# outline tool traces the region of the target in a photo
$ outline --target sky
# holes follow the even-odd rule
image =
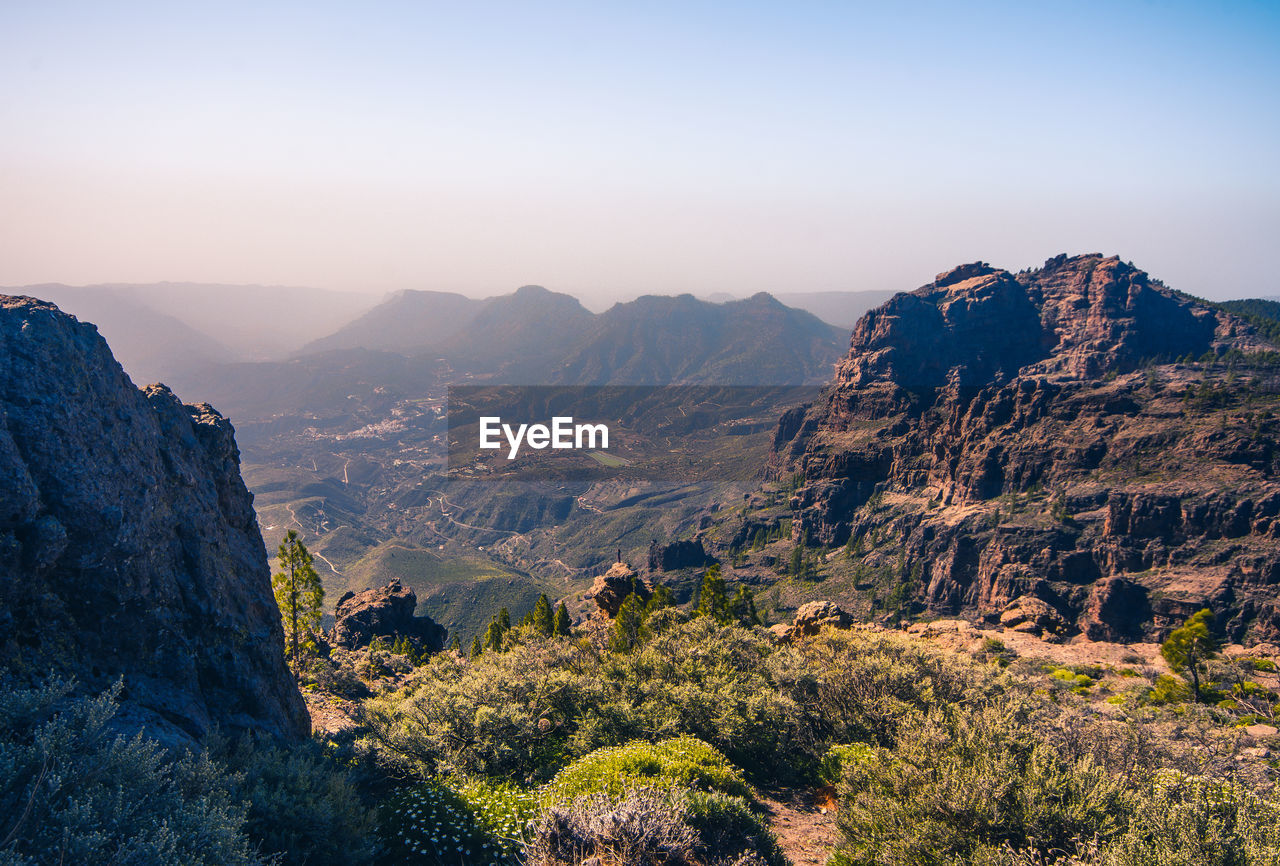
[[[0,284],[177,281],[297,285],[374,292],[423,288],[492,296],[531,282],[600,302],[648,293],[732,293],[912,289],[955,264],[981,259],[1016,271],[1061,252],[1118,254],[1179,289],[1210,298],[1280,295],[1273,263],[1280,233],[1280,2],[1020,2],[1016,3],[684,2],[248,3],[0,2]]]

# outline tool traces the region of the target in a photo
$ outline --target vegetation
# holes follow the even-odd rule
[[[1192,695],[1197,702],[1203,699],[1200,678],[1206,662],[1216,655],[1218,643],[1212,632],[1214,619],[1211,610],[1202,609],[1187,620],[1183,626],[1174,630],[1161,646],[1161,655],[1173,670],[1189,677],[1192,685]]]
[[[289,530],[278,549],[278,560],[280,571],[272,576],[272,585],[277,605],[281,612],[286,639],[287,657],[296,675],[301,668],[303,651],[315,652],[315,635],[321,620],[324,591],[319,576],[313,566],[313,559],[294,530]]]

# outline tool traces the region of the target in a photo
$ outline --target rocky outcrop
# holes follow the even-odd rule
[[[831,601],[813,601],[799,607],[791,624],[776,624],[768,629],[775,642],[782,643],[794,642],[808,636],[816,635],[824,628],[849,629],[853,623],[853,617]]]
[[[207,404],[185,405],[162,385],[134,388],[94,327],[61,313],[51,304],[29,298],[0,296],[0,664],[11,671],[70,673],[87,688],[99,688],[123,676],[125,714],[163,740],[199,738],[216,726],[232,731],[248,729],[295,739],[310,733],[306,709],[284,662],[282,627],[272,592],[266,554],[249,494],[239,474],[239,456],[231,424]]]
[[[335,623],[332,633],[332,643],[350,650],[367,646],[377,637],[393,643],[403,637],[422,651],[436,652],[444,648],[448,631],[426,616],[414,616],[418,598],[412,588],[403,586],[397,579],[384,587],[370,589],[357,593],[349,591],[340,598],[335,609]]]
[[[820,399],[781,418],[769,469],[775,478],[803,477],[790,502],[794,537],[865,550],[864,566],[910,587],[917,608],[939,616],[966,612],[996,617],[1019,597],[1035,597],[1059,613],[1071,630],[1106,639],[1157,639],[1199,607],[1212,606],[1234,641],[1280,636],[1280,551],[1280,427],[1280,374],[1270,345],[1242,320],[1170,291],[1120,259],[1089,255],[1051,258],[1042,269],[1013,274],[980,262],[952,269],[912,294],[900,294],[859,321],[848,354]]]
[[[1011,601],[1000,614],[999,621],[1000,625],[1011,630],[1028,633],[1037,636],[1063,637],[1071,630],[1070,625],[1053,606],[1042,600],[1033,596],[1022,596]]]
[[[615,562],[605,574],[596,577],[590,590],[585,594],[585,598],[594,600],[601,612],[610,619],[616,615],[627,595],[635,592],[644,603],[652,596],[652,587],[638,576],[625,562]]]
[[[662,546],[656,540],[651,544],[648,556],[648,564],[650,571],[672,571],[685,568],[701,568],[709,565],[714,561],[707,553],[700,538],[673,542]]]

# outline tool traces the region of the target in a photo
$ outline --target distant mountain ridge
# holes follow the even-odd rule
[[[824,381],[845,340],[845,332],[802,310],[790,308],[763,292],[745,300],[714,303],[688,296],[646,296],[618,304],[599,314],[593,314],[572,297],[536,286],[525,286],[513,293],[477,301],[454,293],[401,292],[340,330],[305,347],[299,357],[335,350],[390,351],[412,356],[445,358],[457,368],[522,384],[668,384],[672,383],[789,384]]]

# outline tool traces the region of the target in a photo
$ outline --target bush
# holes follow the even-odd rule
[[[6,834],[0,856],[8,864],[116,864],[236,866],[261,863],[243,832],[246,809],[232,794],[236,781],[203,754],[170,755],[140,733],[128,739],[111,732],[121,684],[95,698],[73,697],[73,682],[52,680],[34,689],[0,685],[0,813]]]
[[[287,746],[268,741],[255,742],[246,735],[233,744],[214,744],[216,758],[237,772],[236,793],[250,805],[245,830],[263,852],[278,857],[281,864],[306,864],[318,866],[372,862],[376,811],[363,801],[354,772],[337,764],[316,741]]]
[[[748,799],[754,797],[740,772],[717,750],[694,738],[682,737],[656,743],[634,742],[621,746],[600,749],[578,760],[557,774],[545,790],[550,803],[562,805],[591,794],[606,794],[616,797],[633,788],[682,788],[707,792],[714,791]]]
[[[527,862],[533,866],[577,866],[592,858],[609,863],[665,863],[674,866],[691,866],[698,839],[696,832],[684,822],[684,799],[655,789],[631,790],[621,797],[599,794],[581,799],[567,807],[552,807],[535,830],[533,840],[526,852]]]
[[[431,784],[421,786],[396,796],[381,807],[379,818],[379,833],[385,853],[381,862],[423,864],[442,866],[463,863],[487,864],[502,862],[504,858],[503,850],[477,820],[464,799],[443,785]]]
[[[1174,771],[1161,771],[1143,792],[1142,800],[1134,811],[1126,832],[1107,848],[1104,862],[1110,866],[1144,866],[1157,863],[1163,866],[1258,866],[1280,863],[1280,805],[1274,799],[1265,800],[1232,782],[1185,775]]]
[[[1071,760],[1034,734],[1031,702],[1008,696],[973,709],[937,708],[900,738],[895,750],[878,749],[875,759],[846,762],[837,822],[842,837],[832,864],[911,863],[966,863],[994,857],[1003,849],[1046,859],[1054,852],[1077,852],[1085,840],[1115,836],[1130,806],[1124,792],[1125,784],[1087,757]]]
[[[772,835],[742,799],[724,794],[641,787],[616,795],[598,793],[579,798],[568,806],[552,806],[536,828],[533,841],[525,851],[529,866],[578,866],[599,857],[595,862],[613,864],[669,864],[673,866],[787,866]]]
[[[705,617],[682,623],[670,621],[627,654],[612,654],[588,643],[534,638],[503,653],[490,653],[468,660],[440,653],[412,676],[405,690],[365,705],[364,719],[375,739],[425,778],[441,771],[545,780],[570,761],[602,747],[619,745],[638,738],[697,737],[721,750],[738,765],[761,775],[782,774],[797,756],[796,739],[800,732],[798,707],[771,679],[767,663],[774,649],[763,634],[734,625],[722,626]]]

